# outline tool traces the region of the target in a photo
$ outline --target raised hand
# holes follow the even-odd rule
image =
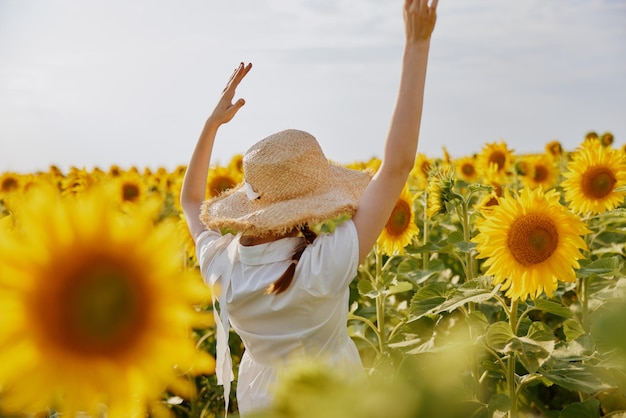
[[[237,100],[233,105],[232,101],[237,87],[253,66],[250,62],[245,66],[242,62],[234,71],[222,93],[221,97],[215,108],[207,121],[212,123],[217,126],[229,122],[235,115],[240,108],[245,104],[245,100],[241,98]]]
[[[429,0],[405,0],[404,9],[404,17],[407,42],[409,43],[429,40],[435,26],[436,18],[436,11],[438,0],[433,0],[429,6]]]
[[[206,121],[187,168],[181,190],[180,201],[190,233],[194,239],[205,229],[199,217],[202,203],[206,196],[206,184],[212,150],[217,131],[221,125],[230,121],[245,103],[244,99],[239,99],[234,103],[232,102],[238,85],[250,70],[253,65],[241,63],[234,71],[222,93],[221,97],[212,113]]]

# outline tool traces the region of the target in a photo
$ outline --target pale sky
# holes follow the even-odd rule
[[[344,163],[380,157],[397,93],[403,38],[401,0],[0,0],[0,171],[26,172],[47,169],[49,165],[106,168],[110,165],[171,168],[187,163],[205,119],[210,114],[228,77],[239,61],[252,62],[254,67],[237,91],[247,102],[236,118],[219,132],[213,155],[214,163],[224,163],[265,136],[285,128],[305,129],[316,136],[329,159]],[[502,140],[518,153],[542,152],[546,143],[557,138],[568,150],[576,147],[588,131],[613,132],[618,146],[626,142],[626,0],[439,0],[438,22],[432,39],[419,152],[439,158],[445,145],[453,158],[480,152],[484,144]]]

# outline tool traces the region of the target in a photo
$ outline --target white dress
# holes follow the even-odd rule
[[[197,253],[203,278],[210,285],[217,284],[221,289],[219,298],[222,314],[229,315],[230,324],[241,338],[245,347],[239,370],[237,393],[240,415],[267,406],[271,401],[271,388],[277,377],[277,372],[292,359],[313,359],[352,368],[358,373],[364,373],[356,345],[347,335],[347,317],[349,301],[349,284],[356,274],[358,265],[358,238],[354,224],[350,220],[337,227],[332,234],[322,234],[307,247],[297,265],[292,283],[286,291],[278,295],[266,293],[266,289],[288,268],[294,250],[303,238],[293,237],[253,246],[239,245],[239,238],[210,231],[203,232],[197,239]],[[220,332],[218,332],[217,368],[218,382],[229,388],[230,368],[230,356],[224,343],[219,344]],[[216,317],[216,322],[224,321],[224,329],[228,330],[228,322],[223,318]],[[221,338],[228,334],[222,329]]]

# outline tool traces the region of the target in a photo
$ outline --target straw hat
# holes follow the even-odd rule
[[[276,133],[258,142],[247,151],[243,158],[244,182],[215,198],[204,202],[202,207],[201,220],[208,228],[229,228],[236,231],[258,236],[274,233],[281,234],[301,225],[320,222],[344,214],[354,215],[359,199],[370,180],[369,173],[347,169],[328,162],[317,141],[310,133],[297,130],[285,130]]]

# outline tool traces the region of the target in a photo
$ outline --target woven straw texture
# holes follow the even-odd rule
[[[344,168],[330,163],[323,153],[316,139],[307,132],[292,129],[278,132],[256,143],[245,154],[243,160],[244,182],[213,199],[204,202],[201,215],[202,222],[209,228],[228,228],[235,231],[257,236],[285,233],[300,225],[318,223],[345,214],[353,215],[356,210],[359,199],[371,178],[368,173]],[[251,200],[246,190],[246,182],[260,197]]]

